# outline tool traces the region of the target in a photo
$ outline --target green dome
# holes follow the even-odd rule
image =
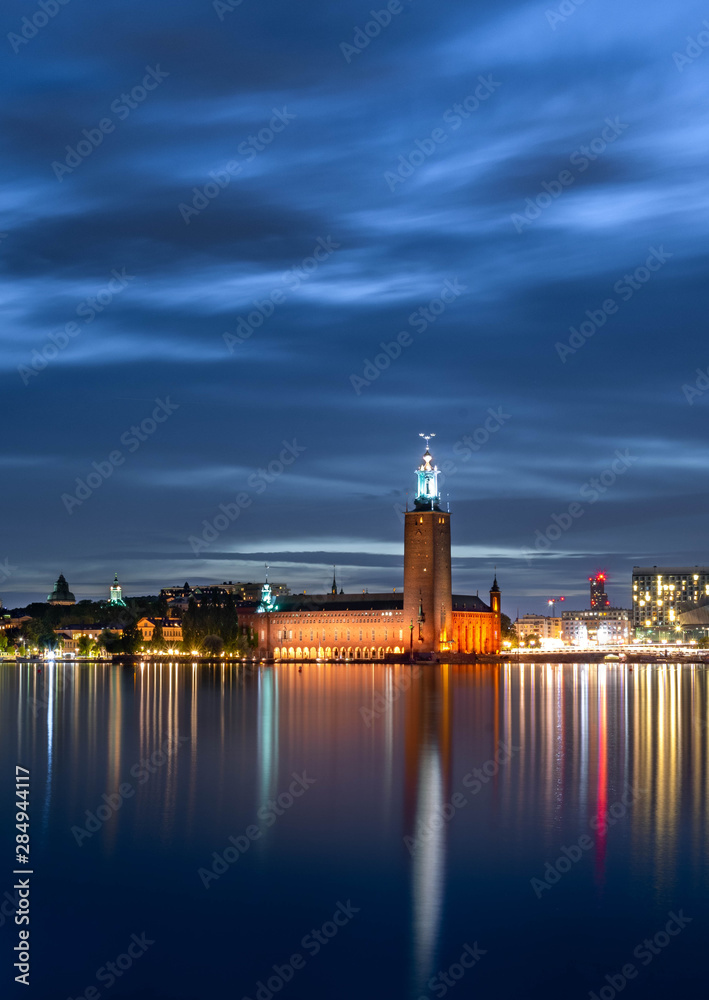
[[[74,594],[69,591],[68,584],[62,573],[54,585],[54,590],[47,598],[47,603],[66,604],[75,604],[75,599]]]

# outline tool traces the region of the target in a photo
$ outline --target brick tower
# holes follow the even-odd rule
[[[438,488],[438,469],[432,462],[429,446],[430,435],[420,435],[426,439],[426,450],[421,464],[417,471],[417,489],[413,509],[405,513],[404,568],[404,623],[411,630],[413,655],[433,654],[452,649],[453,630],[452,607],[450,514],[441,510]]]

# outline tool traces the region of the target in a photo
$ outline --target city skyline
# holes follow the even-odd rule
[[[707,182],[701,155],[704,111],[687,116],[702,80],[702,6],[687,2],[679,12],[600,2],[553,17],[542,7],[451,3],[444,11],[409,3],[376,21],[356,2],[273,17],[254,5],[173,5],[169,40],[161,11],[137,9],[128,24],[112,1],[85,19],[70,6],[21,35],[25,6],[12,0],[5,15],[11,61],[5,67],[6,199],[0,224],[8,321],[3,332],[2,388],[13,430],[4,445],[5,523],[28,526],[6,538],[0,559],[14,570],[0,581],[5,604],[21,604],[63,571],[80,597],[97,588],[110,567],[142,593],[171,582],[249,578],[268,560],[297,587],[321,586],[323,568],[337,561],[352,588],[394,586],[400,571],[401,520],[415,455],[411,438],[433,419],[453,515],[453,557],[466,589],[499,566],[507,608],[541,609],[548,594],[581,595],[587,573],[603,565],[620,604],[634,564],[705,562],[696,549],[705,510],[703,417],[709,399],[703,301],[703,219]],[[191,543],[241,493],[249,503],[234,522],[196,553]],[[573,503],[583,511],[543,555],[523,556]],[[621,455],[627,467],[600,493],[591,484],[611,471]],[[247,33],[252,44],[236,63],[232,52]]]

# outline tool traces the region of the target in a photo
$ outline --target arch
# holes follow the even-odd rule
[[[318,646],[317,658],[322,660],[323,659],[325,654],[324,650],[322,646]]]
[[[281,650],[281,659],[287,659],[288,655],[286,647],[282,647]]]
[[[301,647],[297,647],[295,655],[296,659],[298,660],[302,659],[302,652]]]
[[[338,647],[334,647],[333,650],[333,658],[337,659],[339,655],[338,651]]]
[[[346,653],[347,659],[351,660],[353,657],[353,651],[352,647],[349,647]]]
[[[397,655],[401,653],[402,651],[399,646],[395,646],[394,649],[394,654]]]
[[[309,655],[310,655],[310,659],[316,659],[317,657],[317,651],[315,647],[311,647]]]
[[[384,657],[384,649],[383,647],[379,647],[378,652],[378,658],[383,659]]]
[[[360,659],[361,657],[361,651],[359,647],[355,647],[355,659]]]
[[[274,650],[274,659],[276,660],[280,659],[280,648],[276,647]]]
[[[368,647],[364,647],[363,652],[363,656],[364,660],[369,659],[369,649]]]
[[[332,656],[332,652],[331,647],[327,646],[325,649],[325,658],[329,660]]]
[[[391,652],[391,647],[387,646],[386,649],[386,655],[389,655]]]
[[[288,652],[288,657],[291,661],[295,659],[295,652],[293,647],[289,647]]]

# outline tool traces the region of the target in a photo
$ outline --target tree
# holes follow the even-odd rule
[[[159,651],[164,651],[167,647],[163,632],[162,624],[158,621],[155,626],[150,642],[150,647]]]
[[[98,642],[99,646],[105,649],[109,653],[118,652],[122,647],[122,642],[121,637],[112,632],[108,629],[103,629],[98,638]]]
[[[54,649],[58,643],[58,639],[51,624],[41,620],[33,619],[32,621],[25,623],[25,634],[30,644],[41,650]]]
[[[120,644],[120,651],[126,654],[131,655],[135,653],[139,644],[142,642],[142,635],[138,630],[134,621],[130,621],[124,628]]]
[[[516,648],[518,644],[518,637],[511,620],[509,616],[503,613],[501,615],[501,638],[502,642],[509,642],[511,647]]]
[[[80,656],[89,656],[96,650],[96,644],[92,638],[88,634],[84,634],[78,637],[78,652]]]
[[[207,655],[219,656],[224,649],[224,641],[219,635],[207,635],[202,642],[202,648]]]

